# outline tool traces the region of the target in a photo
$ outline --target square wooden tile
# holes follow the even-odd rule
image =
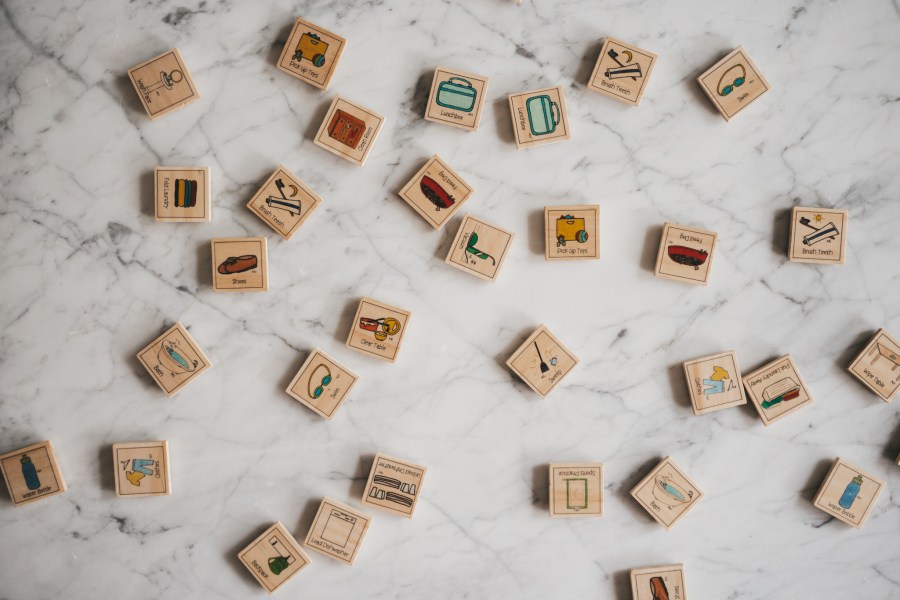
[[[13,505],[17,507],[48,497],[65,492],[67,488],[59,467],[52,443],[48,440],[0,455],[0,467]]]
[[[519,149],[571,139],[570,129],[562,85],[508,96],[509,100],[516,144]]]
[[[692,403],[694,414],[699,415],[732,407],[747,404],[737,357],[735,350],[687,361],[683,365],[686,379]]]
[[[298,79],[323,90],[327,89],[346,44],[346,39],[298,17],[294,24],[277,63],[278,69]]]
[[[680,519],[704,497],[704,493],[678,466],[671,457],[666,457],[640,482],[631,490],[631,494],[649,514],[667,529],[671,529]]]
[[[371,471],[362,498],[362,504],[367,505],[398,514],[411,519],[421,493],[422,484],[426,471],[426,467],[384,455],[380,453],[375,456]]]
[[[150,119],[156,119],[185,106],[201,97],[178,50],[171,49],[129,70],[129,77]]]
[[[515,234],[488,223],[470,215],[465,215],[453,242],[445,262],[450,265],[476,276],[494,282],[507,255]]]
[[[319,349],[314,349],[310,354],[286,390],[288,394],[315,412],[327,419],[331,418],[343,402],[358,379],[358,376]]]
[[[364,296],[360,302],[347,339],[347,346],[362,353],[394,363],[398,353],[410,319],[411,313],[402,309],[385,304]]]
[[[364,164],[385,121],[384,117],[338,96],[333,101],[322,124],[317,132],[314,143],[318,146],[342,158],[360,166]]]
[[[603,465],[599,463],[557,463],[549,465],[549,508],[551,517],[601,517],[603,513]]]
[[[470,131],[476,131],[480,123],[489,82],[488,78],[453,69],[438,67],[435,72],[425,115],[426,120],[464,129]]]
[[[794,207],[792,211],[789,250],[789,260],[795,262],[826,264],[844,264],[845,259],[848,212],[839,210],[816,208]]]
[[[579,362],[578,358],[565,347],[545,326],[541,325],[535,332],[531,334],[506,362],[507,366],[518,376],[534,391],[542,397],[548,396]]]
[[[138,353],[137,358],[168,397],[172,397],[179,391],[203,372],[213,365],[187,331],[179,322],[170,328]]]
[[[694,284],[707,285],[717,237],[716,233],[693,227],[666,222],[664,226],[654,274],[655,276]]]
[[[287,241],[293,236],[322,201],[320,197],[297,177],[283,166],[279,166],[247,204],[248,208]]]
[[[280,522],[276,522],[238,554],[238,558],[264,588],[271,593],[275,591],[309,564],[311,560],[297,541]]]
[[[211,195],[210,172],[208,167],[155,167],[155,220],[159,222],[209,222],[211,218]]]
[[[884,481],[848,463],[841,458],[837,458],[820,488],[814,500],[814,506],[840,520],[857,528],[862,528],[876,503],[885,486]]]
[[[725,120],[729,121],[771,89],[767,81],[742,47],[738,47],[700,76],[698,82]]]
[[[890,402],[900,388],[900,344],[883,329],[880,329],[869,343],[853,361],[847,369],[865,385],[886,402]]]
[[[604,43],[587,87],[591,90],[611,97],[635,106],[639,105],[657,59],[657,55],[609,36]]]
[[[404,187],[399,194],[414,210],[436,229],[440,229],[475,191],[466,181],[435,154]]]
[[[812,402],[812,397],[791,356],[787,355],[767,364],[751,373],[743,375],[743,382],[750,400],[757,410],[764,424],[768,425],[804,407]]]
[[[219,238],[211,240],[212,253],[212,287],[215,292],[268,291],[267,242],[266,237],[247,237],[245,238]]]
[[[633,600],[687,600],[685,585],[684,569],[682,564],[675,564],[632,569],[630,573]]]
[[[113,445],[114,470],[117,496],[121,497],[167,495],[171,494],[171,486],[168,445],[167,441],[153,441],[149,442],[135,442],[117,443]]]
[[[371,517],[347,505],[326,497],[322,501],[310,530],[306,538],[305,543],[309,548],[347,564],[353,564],[371,521]]]
[[[573,205],[571,206],[548,206],[544,208],[545,232],[545,260],[600,259],[599,225],[600,205]]]

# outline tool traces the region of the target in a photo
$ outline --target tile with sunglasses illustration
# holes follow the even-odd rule
[[[318,349],[314,349],[304,363],[286,390],[288,394],[315,412],[327,419],[331,418],[343,402],[358,379],[358,376]]]
[[[371,471],[362,498],[362,503],[367,505],[398,514],[411,519],[415,510],[421,491],[422,484],[426,471],[426,467],[387,456],[379,453],[375,457]]]
[[[529,336],[507,361],[507,366],[517,375],[533,390],[542,397],[549,395],[556,387],[572,370],[579,362],[578,358],[565,347],[545,326],[541,325],[536,331]]]
[[[729,121],[735,116],[771,89],[768,83],[743,48],[739,47],[698,77],[698,82],[725,119]]]

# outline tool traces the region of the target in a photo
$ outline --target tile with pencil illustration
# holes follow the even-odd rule
[[[603,517],[603,465],[599,463],[555,463],[549,465],[549,508],[551,517]]]
[[[883,329],[880,329],[859,355],[854,360],[847,369],[867,387],[875,393],[885,402],[891,402],[900,387],[900,344]]]
[[[630,570],[630,576],[632,592],[632,600],[687,600],[685,585],[684,569],[682,564],[672,564],[634,569]]]
[[[295,234],[321,202],[321,198],[295,175],[283,166],[279,166],[250,200],[247,205],[250,210],[284,239],[289,240]]]
[[[0,455],[0,470],[6,483],[13,506],[18,507],[45,498],[66,492],[67,487],[62,475],[52,443],[48,440]]]
[[[310,558],[291,534],[281,522],[276,522],[239,553],[238,558],[260,584],[270,593],[274,592],[303,569],[310,563]]]
[[[306,546],[315,551],[349,565],[354,563],[373,517],[335,500],[326,497],[322,501],[305,541]]]
[[[264,291],[268,290],[267,243],[266,237],[248,237],[246,238],[218,238],[211,241],[213,291],[224,292]]]
[[[821,264],[845,264],[848,215],[847,211],[819,208],[793,207],[791,215],[791,222],[788,260],[795,262]]]
[[[337,95],[333,101],[314,139],[314,144],[358,166],[363,166],[385,121],[383,116]]]
[[[489,82],[488,78],[453,69],[438,67],[435,72],[425,114],[426,120],[472,131],[476,131],[480,123]]]
[[[573,205],[571,206],[548,206],[544,208],[545,234],[545,260],[600,259],[599,229],[600,207],[596,205]]]
[[[185,106],[201,97],[178,50],[172,49],[128,70],[129,78],[137,93],[145,110],[151,119],[156,119]]]
[[[138,353],[137,358],[168,397],[172,397],[211,366],[210,361],[187,331],[180,323],[176,323]]]
[[[346,45],[347,40],[340,36],[301,18],[296,18],[276,65],[278,69],[298,79],[323,90],[327,89]]]
[[[310,354],[286,390],[288,394],[315,412],[327,419],[331,418],[349,394],[357,380],[358,376],[319,349],[315,349]]]
[[[738,47],[698,77],[699,84],[726,121],[729,121],[772,89],[743,47]]]
[[[440,229],[456,212],[469,197],[474,193],[474,189],[439,157],[434,154],[398,194],[435,229]]]
[[[666,457],[643,479],[631,490],[632,497],[657,521],[667,529],[671,529],[679,520],[703,498],[705,494],[685,473],[674,461],[671,457]]]
[[[406,334],[411,313],[402,309],[382,303],[371,298],[363,297],[357,309],[346,343],[348,347],[370,356],[391,362],[395,362],[398,353],[402,342]]]
[[[686,379],[695,416],[745,404],[746,400],[736,352],[730,351],[688,361],[683,364]]]
[[[575,367],[579,362],[578,358],[561,343],[545,326],[541,325],[516,350],[506,363],[508,367],[534,391],[542,397],[549,395]]]
[[[587,87],[591,90],[635,106],[639,105],[657,58],[655,54],[608,36],[603,45]]]
[[[171,480],[169,464],[168,441],[153,441],[151,442],[126,442],[113,444],[114,474],[117,497],[145,497],[171,494]]]
[[[825,478],[813,501],[815,507],[840,520],[857,528],[862,528],[869,517],[878,499],[885,487],[885,481],[837,457]]]
[[[771,362],[748,374],[742,376],[747,395],[759,414],[763,422],[767,426],[783,418],[812,403],[812,397],[791,356],[786,355]]]
[[[489,281],[495,281],[510,249],[515,234],[470,215],[465,215],[444,262],[467,273]]]
[[[379,453],[375,456],[368,480],[362,496],[362,503],[371,506],[406,517],[411,519],[422,491],[422,484],[426,471],[426,467]]]
[[[717,238],[717,233],[694,227],[674,224],[668,222],[664,224],[654,275],[658,277],[700,285],[707,285]]]
[[[209,222],[211,218],[211,201],[210,172],[208,167],[156,167],[154,174],[155,208],[155,220],[159,222]]]
[[[564,95],[562,86],[509,95],[509,102],[516,145],[519,149],[567,140],[571,138],[571,134]]]

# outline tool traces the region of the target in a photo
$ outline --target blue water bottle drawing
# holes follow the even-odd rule
[[[22,468],[22,472],[28,489],[33,490],[40,488],[41,484],[37,471],[30,457],[26,453],[20,460]]]
[[[850,509],[860,490],[863,480],[861,476],[857,475],[846,487],[839,501],[840,506],[845,509]]]

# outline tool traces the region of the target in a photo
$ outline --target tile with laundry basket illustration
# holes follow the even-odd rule
[[[279,166],[248,202],[247,207],[264,222],[286,240],[290,240],[321,202],[321,198],[295,175],[283,166]]]
[[[288,394],[315,412],[327,419],[331,418],[349,394],[357,380],[358,376],[319,349],[313,349],[286,390]]]
[[[474,193],[474,189],[455,171],[438,156],[434,154],[403,188],[399,194],[407,203],[435,229],[440,229],[459,209],[466,200]]]
[[[310,563],[310,558],[291,534],[280,522],[276,522],[240,552],[237,557],[251,573],[261,586],[271,593],[275,591],[298,573]]]
[[[180,322],[174,325],[139,352],[137,358],[168,397],[172,397],[212,365],[210,361]]]
[[[476,131],[480,123],[489,82],[489,78],[457,70],[437,66],[434,76],[425,114],[426,120],[472,131]]]
[[[812,399],[809,389],[800,375],[794,360],[789,354],[773,361],[742,377],[749,400],[753,403],[763,422],[767,426],[810,404]]]
[[[885,402],[890,402],[900,388],[900,344],[883,329],[880,329],[859,355],[858,355],[847,369]]]
[[[114,473],[116,488],[116,495],[120,497],[139,497],[161,495],[169,495],[171,492],[168,441],[151,441],[149,442],[126,442],[113,444]]]
[[[571,139],[571,134],[562,85],[533,91],[510,95],[509,101],[516,145],[518,149],[526,148]]]
[[[355,561],[371,521],[372,517],[354,508],[330,498],[325,497],[321,503],[305,541],[306,546],[317,552],[345,563],[352,565]]]
[[[574,259],[600,259],[599,229],[600,209],[599,205],[572,205],[570,206],[548,206],[544,208],[545,232],[546,232],[545,255],[545,260]]]
[[[171,49],[129,70],[128,74],[131,82],[140,98],[142,104],[151,119],[156,119],[185,106],[201,97],[179,51],[175,49]]]
[[[445,262],[450,265],[474,276],[491,281],[495,281],[510,249],[515,234],[467,214],[462,221],[446,258]]]
[[[671,457],[666,457],[643,479],[631,490],[632,497],[657,521],[667,529],[671,529],[679,520],[703,498],[705,494],[686,474],[675,462]]]
[[[698,415],[740,405],[747,404],[736,352],[729,351],[687,361],[683,366],[694,413]]]
[[[363,297],[357,309],[346,343],[348,347],[368,355],[394,363],[406,332],[411,313],[402,309],[382,303],[371,298]]]
[[[578,358],[561,343],[550,331],[546,326],[541,325],[520,345],[505,364],[534,391],[542,397],[549,395],[575,367],[579,362]]]
[[[268,291],[267,242],[266,237],[247,237],[245,238],[218,238],[211,241],[213,291],[220,292]]]
[[[379,453],[375,456],[368,480],[362,496],[362,503],[371,506],[409,518],[412,518],[422,490],[422,484],[426,471],[426,467]]]
[[[327,89],[336,69],[347,42],[345,38],[300,18],[296,18],[290,33],[277,62],[278,69],[298,79],[323,90]]]

